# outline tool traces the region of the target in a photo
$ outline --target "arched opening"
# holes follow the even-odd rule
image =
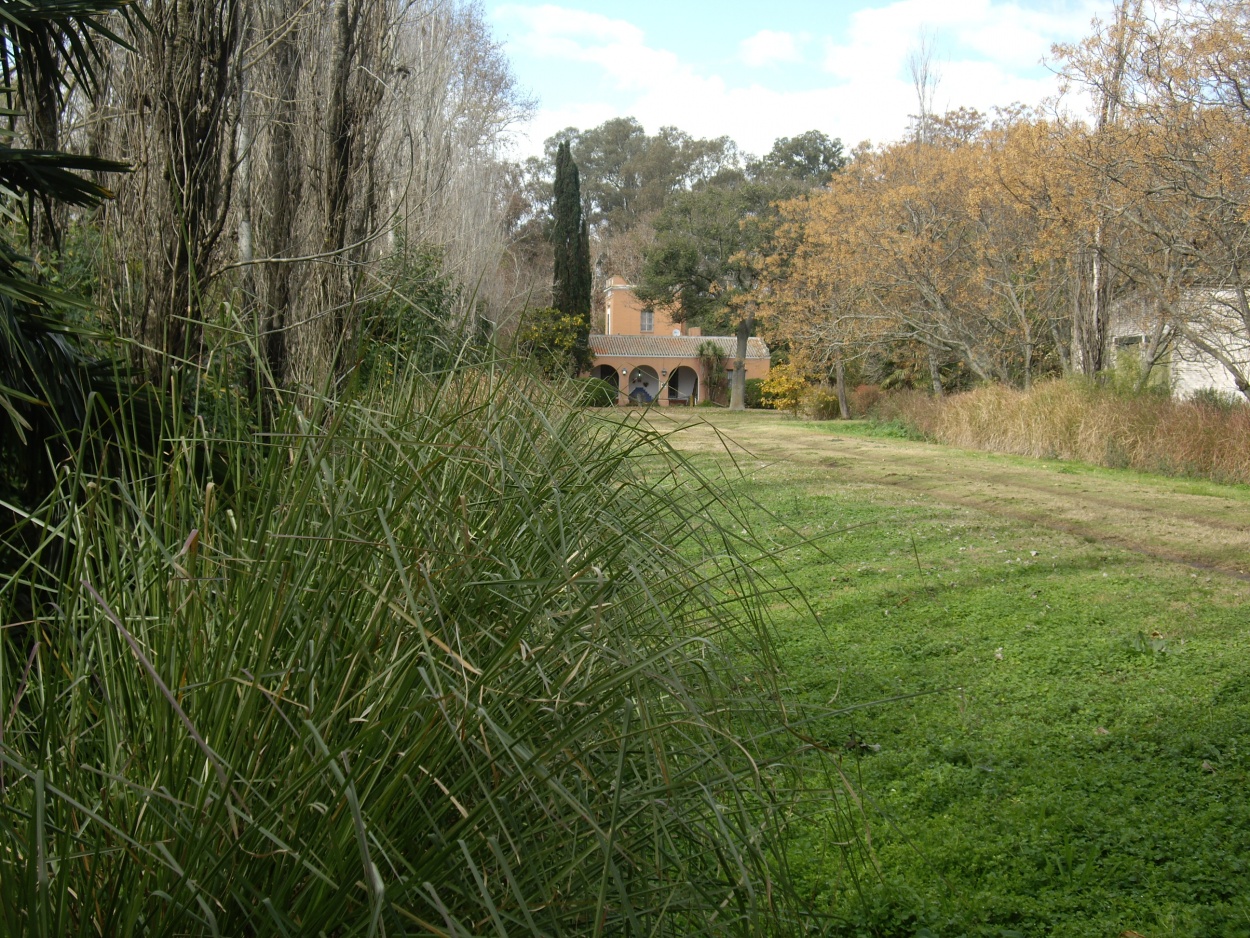
[[[614,365],[599,364],[591,370],[591,374],[579,397],[579,402],[582,406],[605,407],[615,406],[621,403],[620,386],[621,380]]]
[[[627,395],[632,403],[648,404],[655,400],[660,390],[660,384],[658,376],[654,369],[645,365],[634,368],[630,373]]]
[[[699,382],[697,373],[691,367],[681,366],[672,371],[668,379],[668,400],[670,405],[691,405],[699,402]]]
[[[620,378],[615,366],[606,364],[600,364],[593,370],[593,376],[609,383],[613,389],[619,392],[620,384]]]

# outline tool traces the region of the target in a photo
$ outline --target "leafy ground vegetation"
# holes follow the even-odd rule
[[[759,535],[786,549],[786,570],[810,602],[815,615],[778,606],[786,692],[813,707],[853,708],[813,723],[813,740],[836,753],[863,801],[873,860],[865,861],[861,898],[841,888],[841,854],[815,829],[792,848],[791,863],[811,910],[828,934],[873,936],[1250,935],[1250,807],[1244,796],[1250,759],[1250,645],[1245,626],[1244,532],[1250,524],[1250,495],[1244,487],[1188,482],[1071,464],[962,452],[928,444],[868,436],[864,424],[804,424],[763,414],[717,414],[715,428],[677,431],[672,440],[757,505],[743,509]]]

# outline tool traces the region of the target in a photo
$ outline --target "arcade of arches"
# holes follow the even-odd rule
[[[600,364],[592,370],[592,376],[606,382],[617,391],[620,403],[675,405],[687,406],[699,403],[703,398],[700,393],[702,384],[699,373],[692,367],[681,365],[671,370],[662,368],[658,374],[655,367],[645,364],[617,369],[614,365]]]

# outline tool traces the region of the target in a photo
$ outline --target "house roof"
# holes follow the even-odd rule
[[[699,347],[705,343],[713,343],[721,348],[728,360],[735,358],[737,351],[737,338],[732,336],[647,336],[625,335],[592,335],[589,339],[590,347],[597,357],[650,358],[697,358]],[[771,356],[763,339],[753,337],[748,340],[747,359],[767,359]]]

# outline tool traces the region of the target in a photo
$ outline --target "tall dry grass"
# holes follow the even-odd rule
[[[877,419],[897,420],[925,436],[948,445],[1035,457],[1081,461],[1104,466],[1245,484],[1250,482],[1250,408],[1209,401],[1176,401],[1151,394],[1133,395],[1076,381],[1060,380],[1040,384],[1026,392],[994,384],[942,399],[915,392],[892,395],[878,403],[874,415]]]

